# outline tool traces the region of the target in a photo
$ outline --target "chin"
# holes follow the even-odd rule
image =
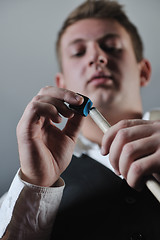
[[[101,108],[108,107],[113,101],[113,94],[110,93],[112,92],[100,91],[96,91],[98,92],[93,92],[89,97],[93,103],[93,107],[94,106],[100,109]]]

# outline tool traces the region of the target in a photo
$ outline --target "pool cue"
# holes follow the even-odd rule
[[[94,107],[92,107],[93,104],[91,100],[87,97],[81,94],[78,94],[84,98],[84,100],[82,104],[77,106],[78,105],[73,105],[69,104],[69,108],[73,109],[74,110],[80,114],[86,117],[89,113],[90,116],[96,124],[102,131],[104,133],[108,132],[107,131],[111,126],[108,122],[98,110]],[[155,178],[151,177],[146,181],[146,185],[147,187],[152,193],[159,202],[160,202],[160,183],[157,182]],[[152,115],[151,118],[153,115],[152,113]],[[155,116],[154,117],[155,119]]]
[[[96,108],[92,107],[89,112],[89,114],[93,120],[97,125],[103,132],[104,133],[106,133],[109,128],[111,127],[109,123],[108,122]],[[149,189],[159,202],[160,202],[160,184],[156,181],[157,180],[153,178],[149,178],[146,182],[147,183],[145,183],[148,189]]]

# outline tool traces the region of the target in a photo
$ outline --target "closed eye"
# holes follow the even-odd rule
[[[109,35],[108,35],[99,41],[99,44],[102,50],[109,54],[117,54],[121,52],[123,48],[122,46],[122,42],[119,36],[111,34]]]
[[[115,54],[120,52],[122,49],[120,48],[115,47],[111,46],[105,46],[103,49],[107,52],[112,54],[113,53],[114,54],[115,52]]]
[[[75,57],[80,57],[84,55],[86,51],[84,50],[80,50],[82,51],[79,51],[73,54],[72,56]]]
[[[122,51],[122,48],[121,48],[114,46],[109,46],[105,44],[101,44],[100,46],[103,51],[107,54],[115,56],[119,55]]]

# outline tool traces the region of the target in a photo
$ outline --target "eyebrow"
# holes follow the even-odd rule
[[[108,34],[107,34],[103,36],[98,39],[95,40],[99,42],[101,41],[114,38],[119,38],[120,40],[120,35],[116,33],[110,33]],[[76,39],[75,39],[69,43],[69,47],[70,46],[74,45],[78,43],[84,42],[87,40],[83,38],[78,38]]]
[[[101,37],[98,41],[100,41],[105,39],[105,40],[109,39],[116,38],[120,39],[120,35],[116,33],[111,33],[107,34]]]
[[[70,46],[74,45],[78,43],[86,41],[84,40],[86,39],[79,38],[77,39],[75,39],[68,44]]]

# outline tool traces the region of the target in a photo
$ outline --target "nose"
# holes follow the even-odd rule
[[[89,63],[88,61],[90,67],[93,66],[97,67],[96,68],[100,67],[103,68],[107,65],[108,61],[107,56],[105,56],[104,52],[101,50],[99,46],[95,45],[90,49],[89,61]]]
[[[107,58],[102,55],[101,54],[98,58],[98,63],[102,65],[106,65],[107,63]]]

